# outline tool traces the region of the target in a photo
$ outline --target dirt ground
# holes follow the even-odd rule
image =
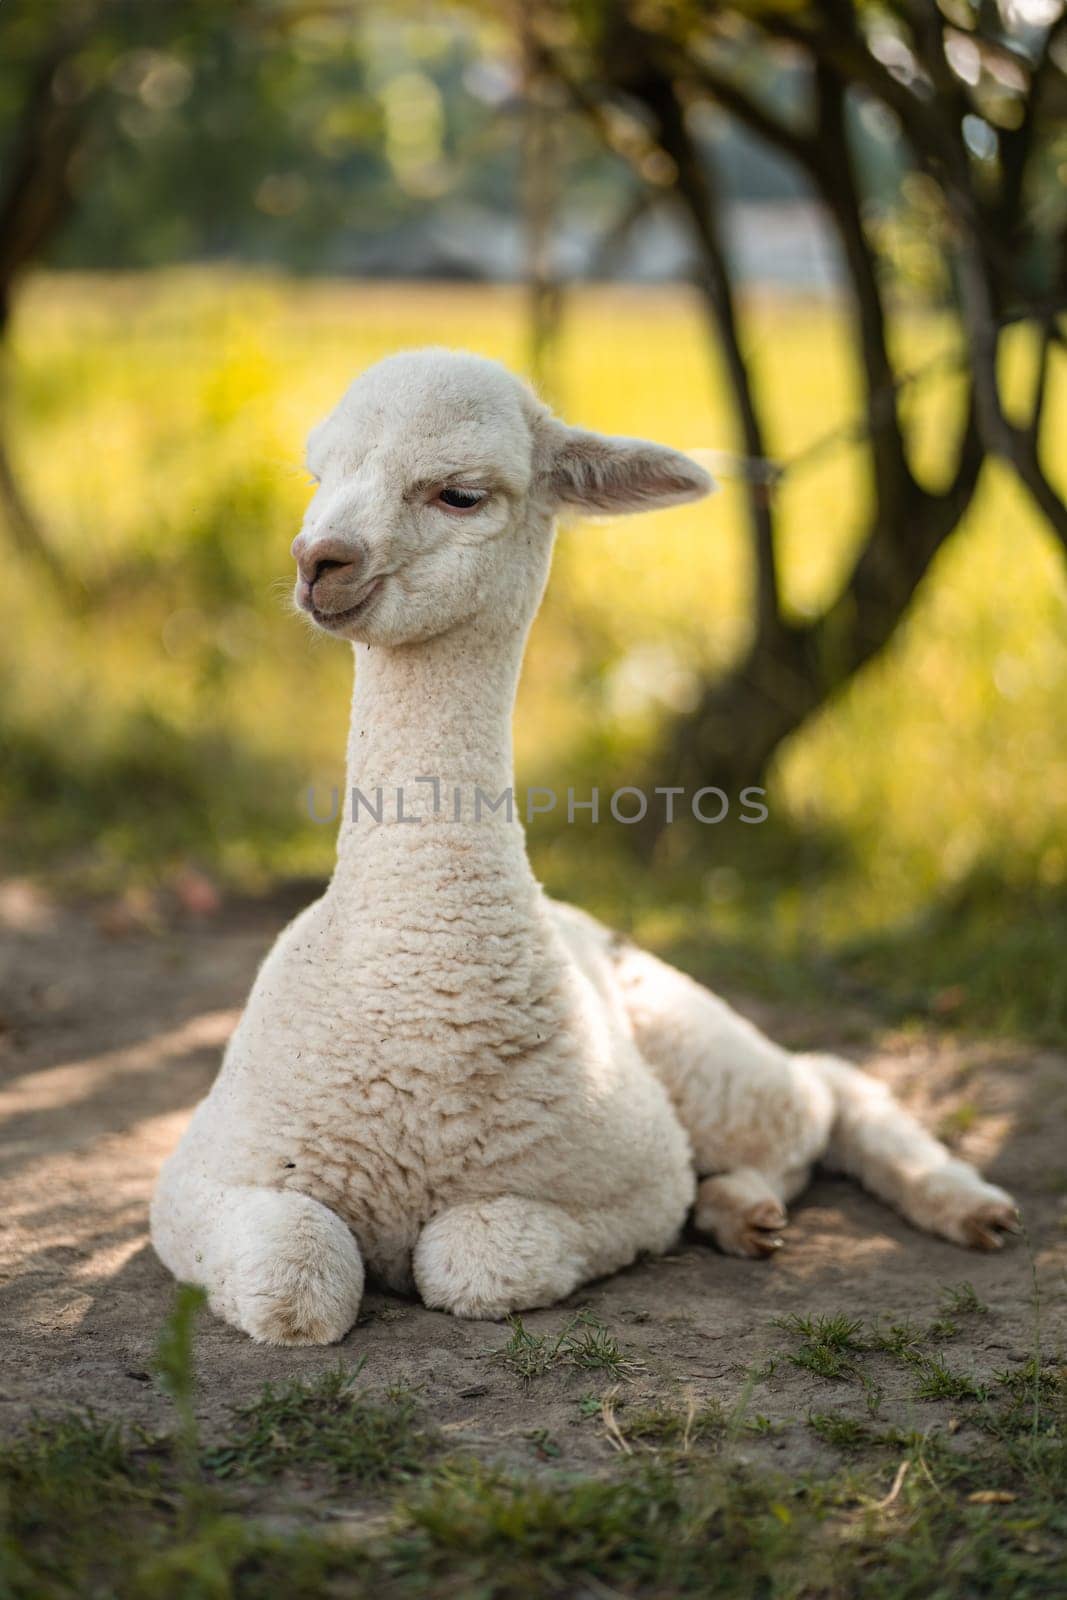
[[[308,890],[226,904],[209,919],[132,904],[59,907],[23,883],[0,885],[0,1431],[11,1432],[33,1412],[84,1406],[157,1429],[171,1425],[170,1409],[149,1375],[154,1344],[171,1299],[171,1283],[147,1242],[147,1208],[154,1175],[213,1076],[259,960]],[[787,1015],[730,997],[788,1043],[835,1045],[888,1081],[960,1150],[1018,1196],[1029,1236],[995,1255],[969,1254],[921,1235],[846,1182],[821,1178],[794,1207],[786,1247],[767,1263],[727,1260],[697,1241],[582,1291],[570,1304],[526,1317],[532,1331],[556,1330],[586,1307],[616,1336],[633,1368],[619,1389],[619,1406],[714,1396],[730,1407],[747,1393],[745,1453],[789,1468],[817,1467],[824,1447],[805,1423],[810,1410],[862,1412],[862,1396],[790,1363],[791,1339],[773,1320],[784,1315],[846,1312],[872,1323],[936,1317],[947,1288],[969,1279],[989,1314],[965,1318],[944,1353],[952,1368],[983,1379],[1029,1359],[1035,1344],[1034,1273],[1040,1288],[1039,1336],[1046,1351],[1067,1348],[1067,1059],[1027,1047],[883,1031],[865,1015]],[[592,1470],[611,1457],[612,1443],[582,1397],[611,1388],[603,1373],[556,1371],[527,1386],[490,1356],[508,1337],[501,1326],[456,1321],[391,1295],[368,1293],[359,1324],[332,1350],[266,1350],[205,1314],[198,1335],[199,1414],[207,1437],[224,1424],[229,1408],[271,1381],[361,1361],[368,1388],[405,1380],[419,1387],[428,1413],[457,1442],[508,1461],[550,1456]],[[950,1420],[951,1402],[918,1402],[909,1373],[885,1358],[872,1357],[887,1419],[917,1428]]]

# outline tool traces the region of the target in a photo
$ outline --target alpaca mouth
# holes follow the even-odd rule
[[[359,617],[365,612],[382,587],[383,576],[371,581],[355,604],[341,610],[330,612],[321,611],[311,598],[307,608],[310,615],[317,625],[329,631],[346,626]]]

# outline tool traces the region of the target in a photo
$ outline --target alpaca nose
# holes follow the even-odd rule
[[[296,559],[300,577],[311,587],[322,577],[329,573],[343,573],[346,578],[356,578],[365,563],[365,553],[359,542],[342,540],[329,536],[316,539],[307,544],[302,543],[302,536],[298,536],[292,547],[292,553]]]

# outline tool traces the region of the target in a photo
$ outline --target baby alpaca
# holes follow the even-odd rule
[[[214,1312],[261,1341],[283,1345],[338,1341],[357,1318],[366,1268],[387,1284],[461,1316],[493,1318],[560,1299],[591,1279],[674,1244],[688,1212],[724,1251],[749,1257],[771,1253],[816,1160],[853,1175],[920,1227],[959,1243],[993,1248],[1016,1223],[1013,1202],[925,1133],[883,1087],[839,1059],[788,1054],[691,980],[543,894],[528,865],[522,828],[503,797],[512,783],[510,720],[525,638],[545,587],[559,508],[614,514],[677,504],[706,494],[711,482],[685,455],[643,441],[600,436],[565,426],[499,365],[467,354],[431,350],[390,357],[361,376],[309,440],[308,462],[318,486],[294,546],[297,604],[319,628],[356,645],[346,797],[335,874],[325,894],[285,929],[261,969],[216,1081],[161,1175],[152,1206],[152,1241],[175,1276],[206,1286]]]

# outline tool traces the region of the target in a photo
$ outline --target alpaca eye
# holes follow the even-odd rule
[[[485,500],[488,491],[477,489],[471,489],[459,487],[446,487],[440,491],[437,497],[437,502],[448,509],[459,511],[469,511],[474,509]]]

